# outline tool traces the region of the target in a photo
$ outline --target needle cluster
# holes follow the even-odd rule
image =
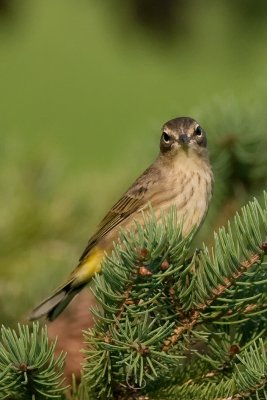
[[[93,311],[95,318],[95,327],[85,332],[85,362],[83,367],[81,384],[74,383],[68,398],[75,400],[110,399],[168,400],[175,399],[225,400],[248,399],[267,399],[266,311],[267,299],[267,266],[265,258],[267,251],[267,197],[265,193],[263,206],[255,199],[242,209],[227,226],[214,235],[214,245],[191,252],[194,231],[186,240],[182,235],[182,227],[177,227],[175,208],[161,218],[161,223],[157,222],[152,210],[143,227],[137,224],[135,231],[121,234],[120,240],[111,256],[106,258],[102,274],[95,276],[93,290],[99,304]],[[3,328],[0,349],[0,388],[6,399],[33,399],[64,398],[62,383],[63,356],[54,357],[54,344],[48,345],[45,329],[38,337],[39,326],[35,325],[31,334],[28,327],[19,327],[19,333]]]

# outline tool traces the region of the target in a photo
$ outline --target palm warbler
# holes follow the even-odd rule
[[[100,224],[96,232],[90,239],[87,246],[82,255],[77,266],[71,274],[67,282],[63,285],[33,310],[29,318],[33,320],[45,315],[50,320],[54,320],[65,308],[68,304],[86,285],[96,273],[101,271],[101,263],[106,253],[110,253],[121,229],[128,229],[135,219],[142,224],[143,218],[142,212],[149,209],[150,204],[159,220],[162,211],[169,209],[172,205],[176,205],[178,221],[183,221],[183,236],[188,235],[193,228],[199,227],[207,212],[212,193],[213,176],[208,157],[206,133],[194,119],[187,117],[180,117],[169,121],[163,125],[160,141],[160,154],[154,162],[133,184],[107,214]]]

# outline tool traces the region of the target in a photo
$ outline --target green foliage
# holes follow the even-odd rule
[[[94,308],[95,327],[85,332],[85,362],[80,386],[74,381],[69,396],[70,400],[117,399],[195,399],[206,400],[239,399],[266,399],[267,368],[266,291],[267,274],[265,256],[267,249],[267,194],[264,193],[264,207],[255,199],[247,204],[227,227],[220,229],[214,237],[214,246],[210,249],[204,245],[202,250],[197,250],[190,256],[194,232],[185,239],[177,225],[175,209],[171,209],[158,224],[152,210],[150,215],[145,217],[144,228],[138,223],[131,232],[122,234],[113,254],[104,261],[103,274],[95,276],[93,289],[100,306]],[[46,331],[41,331],[41,338],[37,341],[38,325],[33,325],[33,332],[30,336],[29,327],[19,327],[19,335],[9,329],[3,328],[0,352],[2,390],[6,398],[15,397],[22,400],[30,398],[43,399],[51,397],[62,398],[64,389],[61,385],[63,357],[54,358],[54,344],[48,345]]]
[[[97,318],[97,326],[86,335],[86,339],[91,345],[85,354],[91,361],[85,369],[85,377],[89,382],[91,389],[96,388],[99,397],[107,398],[112,395],[112,386],[117,379],[133,387],[144,387],[157,378],[161,370],[167,371],[173,366],[177,365],[184,356],[162,353],[160,347],[164,338],[170,335],[174,326],[175,317],[172,302],[168,295],[169,288],[166,281],[175,277],[183,266],[182,262],[187,255],[192,236],[186,239],[181,237],[181,229],[177,229],[176,213],[174,209],[168,216],[162,216],[162,222],[158,225],[154,215],[147,219],[145,229],[137,225],[137,235],[133,232],[128,235],[122,234],[121,239],[122,243],[117,245],[112,257],[106,259],[103,268],[103,274],[95,279],[95,295],[103,309],[93,310]],[[164,271],[161,267],[168,256],[168,268]],[[105,387],[108,382],[109,388]]]
[[[76,379],[75,376],[72,376],[72,382],[71,393],[69,393],[68,398],[68,400],[94,400],[94,398],[90,395],[86,382],[83,377],[82,375],[81,380],[82,381],[78,384]]]
[[[241,355],[236,354],[236,361],[227,372],[221,373],[219,369],[214,370],[208,374],[202,375],[200,379],[191,379],[182,385],[177,387],[173,386],[167,393],[167,399],[182,399],[186,400],[193,399],[205,400],[224,399],[267,399],[267,393],[266,389],[267,379],[267,356],[265,346],[263,340],[257,340],[249,348],[243,351]],[[162,394],[158,398],[157,394],[155,399],[159,398],[163,399]]]
[[[150,398],[201,398],[214,399],[246,391],[253,392],[257,383],[261,387],[259,376],[255,375],[256,385],[250,385],[249,372],[239,366],[252,352],[259,337],[266,339],[266,292],[265,287],[267,276],[262,244],[267,233],[267,194],[263,209],[256,200],[249,203],[226,229],[221,229],[214,239],[214,247],[210,252],[205,245],[202,251],[198,251],[188,260],[191,237],[184,240],[175,220],[175,212],[171,213],[158,224],[153,216],[147,220],[144,231],[137,225],[137,234],[121,235],[121,241],[112,257],[105,259],[102,276],[96,276],[94,292],[102,309],[95,309],[96,326],[87,333],[85,337],[87,343],[85,373],[85,378],[94,397],[102,399],[133,395],[137,392]],[[241,374],[246,385],[236,386]],[[265,368],[263,358],[258,368]],[[199,382],[205,376],[205,385]]]
[[[189,258],[193,244],[182,241],[177,232],[173,242],[167,225],[156,228],[153,221],[137,239],[122,237],[124,245],[107,261],[105,275],[96,278],[95,293],[103,307],[95,311],[97,327],[86,334],[86,362],[82,384],[73,388],[72,399],[91,400],[100,397],[137,397],[187,399],[267,399],[265,391],[266,305],[266,265],[260,243],[266,239],[266,207],[261,209],[255,200],[225,229],[220,230],[215,237],[214,248],[210,251],[210,232],[223,224],[252,194],[257,195],[267,183],[266,90],[265,86],[267,53],[262,51],[266,41],[265,2],[220,2],[168,2],[176,11],[165,14],[153,11],[141,1],[125,2],[119,9],[110,2],[47,2],[28,0],[1,3],[1,64],[1,81],[0,206],[0,295],[1,323],[14,326],[40,298],[48,294],[75,263],[94,225],[119,194],[154,156],[157,148],[159,128],[163,121],[179,113],[195,116],[207,131],[216,180],[211,210],[199,236],[209,245]],[[28,353],[29,336],[22,326],[17,334],[4,328],[2,339],[5,357],[0,366],[1,387],[0,398],[8,393],[11,399],[31,396],[23,392],[25,376],[10,362],[20,337],[20,353]],[[169,24],[156,22],[152,29],[143,29],[156,18],[163,22],[165,17]],[[43,391],[47,394],[54,383],[49,381]],[[161,42],[155,31],[169,40]],[[13,347],[5,348],[5,336]],[[46,348],[41,334],[40,349]],[[92,169],[101,171],[92,177]],[[214,105],[214,95],[221,100]],[[102,171],[109,164],[110,172]],[[15,386],[21,389],[10,394]],[[63,186],[67,174],[68,186]],[[20,64],[19,73],[13,68]],[[43,365],[44,375],[48,366]]]
[[[266,293],[262,290],[265,282],[265,268],[259,268],[263,261],[263,252],[260,247],[263,240],[262,233],[267,234],[267,198],[265,194],[265,208],[262,209],[256,199],[241,210],[241,217],[237,212],[232,225],[228,222],[228,230],[222,227],[214,237],[214,248],[210,254],[206,246],[200,254],[192,277],[189,284],[176,285],[176,292],[182,303],[185,311],[204,308],[206,313],[201,316],[210,321],[220,315],[220,324],[225,323],[229,324],[231,320],[241,322],[241,315],[252,302],[254,306],[251,314],[255,314],[255,308],[267,300]],[[213,302],[213,298],[219,294],[213,291],[221,286],[228,289],[219,300]],[[247,275],[246,270],[251,268],[254,263],[259,267],[252,269]],[[212,302],[211,308],[206,309],[206,305]],[[231,288],[233,281],[235,281],[235,286]],[[240,277],[240,281],[236,279]],[[256,254],[253,259],[253,254]]]
[[[1,332],[0,355],[0,387],[1,399],[22,399],[43,400],[51,398],[58,399],[62,399],[62,394],[65,389],[63,386],[64,379],[62,370],[65,356],[62,352],[57,358],[54,354],[56,342],[49,344],[46,329],[42,328],[40,333],[39,324],[33,324],[33,328],[31,333],[28,326],[18,325],[18,333],[8,328],[2,327]]]

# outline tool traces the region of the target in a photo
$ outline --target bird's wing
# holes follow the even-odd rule
[[[130,215],[144,207],[149,201],[155,190],[151,190],[154,184],[161,176],[160,170],[155,164],[146,170],[134,183],[115,205],[114,205],[101,222],[95,234],[90,239],[87,246],[81,256],[79,261],[82,262],[86,257],[95,244],[122,221]]]

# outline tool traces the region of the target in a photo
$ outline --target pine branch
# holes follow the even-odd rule
[[[96,320],[95,328],[85,333],[86,349],[86,359],[81,386],[73,382],[72,392],[68,398],[72,400],[114,399],[121,400],[187,399],[212,400],[236,399],[248,397],[252,399],[264,398],[267,373],[266,336],[267,272],[264,256],[267,251],[266,239],[267,231],[267,195],[263,209],[256,200],[244,207],[227,229],[222,229],[214,236],[214,247],[209,251],[206,246],[189,259],[189,251],[194,233],[188,238],[182,238],[182,228],[177,226],[175,208],[158,223],[153,213],[146,219],[144,228],[138,224],[135,230],[127,234],[122,232],[121,240],[111,257],[106,258],[102,274],[95,277],[94,292],[101,305],[93,310]],[[38,340],[38,325],[34,325],[31,335],[28,327],[19,327],[19,334],[2,327],[2,343],[0,347],[0,386],[6,399],[34,399],[63,398],[62,377],[63,355],[54,358],[55,343],[48,345],[46,331],[42,330]]]
[[[200,304],[197,310],[191,311],[189,315],[184,316],[183,318],[179,319],[179,326],[174,329],[174,333],[171,337],[166,339],[163,345],[162,350],[166,352],[180,339],[185,332],[190,330],[196,325],[202,322],[202,312],[224,293],[227,288],[233,285],[234,281],[243,275],[244,272],[258,263],[261,259],[261,254],[255,254],[248,260],[243,261],[237,271],[231,276],[223,279],[224,283],[219,285],[213,289],[213,294],[211,298],[207,300],[205,304]],[[256,304],[254,304],[247,307],[243,313],[250,312],[256,308]]]
[[[187,286],[183,284],[182,289],[178,282],[176,286],[177,297],[181,299],[180,303],[185,303],[185,316],[179,319],[179,324],[175,329],[171,337],[167,339],[162,349],[166,351],[178,341],[185,332],[191,330],[194,326],[203,322],[203,317],[207,323],[224,315],[239,316],[243,308],[243,313],[251,313],[256,310],[258,303],[263,313],[265,310],[262,306],[263,301],[266,297],[265,292],[261,294],[257,294],[258,298],[257,303],[246,305],[248,299],[244,298],[242,302],[239,301],[238,307],[235,311],[235,305],[233,300],[232,307],[218,306],[214,306],[221,312],[211,313],[209,308],[218,298],[222,301],[222,296],[225,292],[228,302],[235,293],[228,290],[239,278],[244,276],[249,269],[262,264],[263,260],[265,242],[262,241],[260,230],[260,222],[259,218],[260,214],[266,230],[267,213],[266,209],[263,211],[256,200],[243,208],[242,212],[243,218],[247,223],[247,232],[243,222],[238,214],[235,219],[235,229],[237,233],[237,237],[234,241],[231,225],[228,225],[228,233],[223,229],[220,230],[219,235],[215,235],[215,250],[212,250],[212,258],[206,248],[199,256],[199,266],[194,265],[194,276],[190,275],[192,279],[188,279],[189,283]],[[250,258],[240,261],[242,255]],[[259,271],[256,269],[252,274],[257,275]],[[243,245],[247,239],[247,246]],[[202,313],[208,309],[207,314]],[[267,198],[265,194],[265,205]],[[187,306],[188,297],[190,301]],[[257,250],[257,253],[250,252]],[[259,286],[263,282],[258,282]],[[192,307],[188,312],[189,306]]]
[[[8,328],[2,327],[1,332],[0,355],[0,387],[1,399],[26,399],[39,400],[52,398],[61,400],[63,392],[67,389],[63,385],[64,380],[63,375],[63,366],[65,355],[61,353],[56,359],[54,355],[55,347],[55,343],[48,344],[47,330],[43,327],[40,332],[39,324],[33,324],[33,329],[31,333],[28,326],[18,325],[18,333]]]
[[[95,397],[121,399],[149,395],[150,399],[157,398],[156,391],[159,386],[160,398],[164,399],[163,391],[173,384],[167,376],[174,374],[182,386],[190,380],[181,372],[189,355],[199,357],[204,368],[203,373],[207,380],[204,392],[217,390],[218,394],[213,399],[232,391],[231,382],[227,377],[238,361],[237,354],[241,354],[249,344],[250,339],[254,343],[257,338],[265,335],[264,322],[265,309],[263,305],[267,303],[267,292],[262,290],[267,278],[267,274],[263,258],[265,250],[264,236],[267,232],[267,198],[265,194],[265,209],[261,208],[256,199],[243,209],[240,217],[237,213],[233,226],[228,225],[228,231],[221,229],[215,237],[214,250],[209,251],[204,245],[204,251],[196,253],[188,263],[188,253],[192,237],[186,239],[182,238],[173,213],[164,219],[162,224],[157,224],[154,218],[147,220],[144,229],[138,228],[138,234],[122,235],[121,246],[117,246],[114,255],[107,259],[103,269],[103,274],[95,279],[95,293],[104,310],[93,310],[97,318],[95,329],[89,331],[86,335],[87,342],[85,376]],[[209,351],[194,350],[194,343],[198,343]],[[219,347],[221,338],[225,338],[225,347]],[[233,323],[236,334],[230,339]],[[249,340],[242,330],[251,332]],[[191,386],[199,393],[199,384]],[[225,380],[218,387],[218,378]],[[197,370],[196,375],[197,380],[202,377]],[[216,335],[220,326],[221,336]],[[193,392],[187,388],[189,394],[193,397]],[[217,373],[217,368],[221,368],[221,373]],[[248,324],[255,328],[248,328]]]
[[[211,378],[213,379],[215,375],[213,372],[202,376],[201,383],[195,383],[193,379],[186,382],[181,387],[171,388],[168,392],[168,397],[163,397],[161,398],[176,399],[185,399],[196,398],[200,400],[235,400],[249,398],[256,393],[260,394],[262,392],[264,396],[264,387],[267,383],[267,356],[263,341],[259,339],[258,343],[254,342],[254,344],[241,355],[236,356],[240,362],[239,364],[235,364],[232,376],[227,380],[223,377],[218,383],[208,382],[210,383],[204,381]],[[264,397],[255,397],[259,399]]]
[[[85,377],[90,383],[91,388],[102,387],[96,395],[100,398],[110,398],[114,392],[126,392],[129,396],[128,389],[133,392],[147,385],[149,381],[155,380],[161,370],[168,370],[173,362],[176,366],[184,356],[168,355],[160,351],[159,343],[170,333],[174,325],[173,318],[166,313],[166,308],[173,308],[173,304],[168,296],[168,288],[165,283],[177,271],[183,267],[183,262],[187,256],[190,238],[184,240],[181,235],[181,229],[177,229],[176,213],[174,209],[168,216],[164,216],[161,228],[153,215],[146,223],[146,230],[137,225],[138,235],[130,234],[130,238],[122,234],[122,248],[118,246],[113,256],[107,259],[103,269],[103,275],[96,278],[95,294],[104,310],[104,316],[101,311],[94,310],[98,320],[95,329],[90,331],[86,336],[86,340],[89,344],[86,354],[90,362],[85,369]],[[124,371],[124,378],[117,380],[122,371]],[[121,363],[117,357],[118,351],[122,357]],[[181,260],[177,266],[174,262],[177,258]],[[166,260],[168,254],[168,264],[166,269]],[[114,361],[117,366],[114,369]]]

